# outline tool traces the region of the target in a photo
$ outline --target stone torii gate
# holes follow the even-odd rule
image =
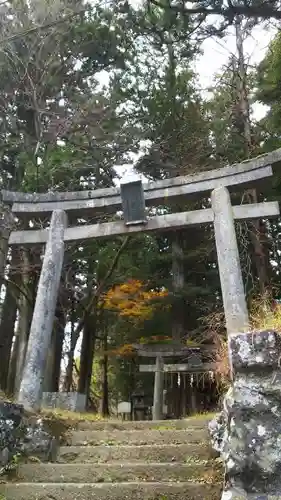
[[[140,359],[155,358],[155,364],[139,364],[139,373],[154,373],[154,388],[153,399],[152,416],[153,420],[161,420],[163,417],[163,404],[164,374],[167,373],[175,374],[183,373],[187,374],[204,373],[216,370],[215,363],[202,361],[203,354],[211,351],[207,347],[195,348],[179,345],[172,343],[173,344],[148,345],[132,344]],[[185,362],[166,362],[172,358],[184,358]]]
[[[41,244],[46,245],[35,305],[18,399],[27,409],[35,410],[41,407],[43,377],[52,331],[60,279],[63,263],[65,242],[132,234],[140,232],[154,232],[180,229],[190,225],[212,223],[214,227],[220,277],[227,329],[228,333],[246,332],[250,328],[238,252],[234,221],[275,217],[279,216],[279,207],[277,202],[269,202],[232,206],[229,191],[244,190],[260,184],[264,190],[266,180],[272,176],[272,165],[281,161],[281,149],[245,162],[216,170],[144,184],[139,180],[121,185],[121,188],[103,189],[91,191],[36,194],[31,194],[2,191],[2,203],[10,206],[10,210],[14,216],[27,220],[42,216],[51,216],[50,227],[40,230],[12,231],[9,237],[8,245],[27,246]],[[146,206],[167,205],[174,201],[179,202],[211,195],[211,208],[179,213],[173,213],[147,218]],[[67,215],[76,216],[81,219],[98,212],[115,213],[123,207],[124,220],[91,225],[69,226]],[[5,263],[0,260],[0,277]]]

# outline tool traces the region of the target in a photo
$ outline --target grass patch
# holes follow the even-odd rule
[[[61,420],[77,422],[87,421],[91,422],[92,420],[93,422],[100,421],[104,421],[105,419],[99,415],[98,414],[85,412],[82,413],[71,411],[59,409],[53,409],[51,410],[47,409],[43,409],[41,412],[42,417],[49,418],[56,418]]]
[[[102,417],[96,414],[92,413],[81,413],[77,412],[58,409],[51,410],[43,409],[39,415],[50,430],[51,434],[55,437],[67,437],[67,435],[71,430],[75,430],[80,422],[92,422],[105,421]]]
[[[201,420],[210,420],[216,416],[218,412],[218,411],[214,412],[204,412],[193,415],[185,418],[185,420],[187,420],[191,422]]]
[[[225,335],[225,322],[223,312],[218,312],[210,314],[207,318],[202,318],[208,329],[209,335],[213,340],[215,349],[214,354],[214,361],[216,365],[216,376],[221,387],[221,394],[223,394],[229,387],[231,383],[227,339]],[[281,336],[281,303],[274,301],[270,291],[269,293],[265,293],[263,297],[256,297],[251,301],[249,309],[249,315],[250,323],[249,334],[255,334],[255,332],[271,330],[274,331]]]
[[[265,297],[262,299],[258,299],[252,302],[251,306],[250,315],[251,324],[254,331],[261,330],[273,330],[281,335],[281,304],[277,303],[275,305],[270,297]]]
[[[60,444],[67,444],[69,438],[73,430],[77,429],[79,423],[85,421],[94,422],[103,420],[97,415],[89,413],[81,413],[58,409],[51,410],[43,409],[40,413],[40,418],[42,418],[44,425],[53,437],[57,439]]]
[[[175,425],[174,427],[172,423],[171,425],[159,425],[154,427],[155,430],[163,431],[170,430],[175,430]]]

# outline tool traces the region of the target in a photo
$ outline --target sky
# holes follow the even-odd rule
[[[206,93],[206,89],[213,84],[215,76],[227,62],[230,55],[236,53],[234,30],[230,30],[228,34],[224,39],[220,40],[216,38],[210,38],[203,42],[203,55],[197,60],[196,69],[199,76],[201,86],[203,93]],[[264,57],[267,51],[270,42],[276,32],[273,26],[266,29],[260,25],[253,29],[251,35],[245,40],[244,47],[244,53],[246,61],[250,65],[254,65],[260,62]],[[261,105],[255,105],[255,115],[256,119],[260,119],[264,114],[264,107]]]
[[[222,39],[214,38],[208,38],[202,45],[202,55],[199,56],[195,64],[195,69],[199,77],[199,85],[204,96],[208,98],[208,90],[214,83],[214,78],[221,70],[224,65],[226,65],[231,54],[236,54],[234,30],[230,29],[227,35]],[[253,29],[251,35],[245,40],[244,47],[244,53],[247,64],[254,66],[263,59],[267,51],[270,42],[276,32],[274,26],[270,25],[265,28],[262,24]],[[132,164],[121,166],[116,169],[118,173],[121,177],[129,176],[133,170],[133,164],[138,159],[138,155],[132,156]],[[253,114],[255,119],[259,120],[264,116],[266,109],[262,104],[256,103],[253,108]],[[133,0],[134,4],[137,1]]]

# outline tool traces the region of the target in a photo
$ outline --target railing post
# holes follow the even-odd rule
[[[25,409],[36,410],[40,408],[42,396],[42,385],[48,352],[50,346],[59,287],[64,256],[64,234],[67,223],[66,213],[62,210],[55,210],[52,214],[51,222],[38,288],[31,326],[23,374],[18,397],[18,402],[24,405]]]

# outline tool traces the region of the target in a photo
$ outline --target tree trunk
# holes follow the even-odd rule
[[[44,374],[42,386],[42,392],[52,392],[52,379],[53,375],[55,350],[56,332],[55,324],[54,325],[51,340],[48,351],[48,353],[45,366]],[[56,323],[56,319],[55,321],[54,323]]]
[[[22,249],[21,257],[22,279],[22,288],[25,293],[21,294],[19,305],[19,315],[17,333],[15,358],[17,362],[16,365],[15,377],[13,390],[14,394],[18,394],[20,387],[25,360],[27,346],[32,318],[36,297],[41,265],[41,251],[38,247],[34,247],[31,254],[30,250]],[[12,387],[12,378],[10,383]]]
[[[21,294],[19,302],[19,314],[16,338],[16,342],[11,362],[11,369],[9,385],[11,391],[16,394],[20,387],[21,379],[24,363],[30,328],[32,317],[32,299],[29,281],[30,277],[30,264],[28,250],[23,249],[21,253],[21,285],[23,293]],[[13,363],[16,363],[16,368],[13,367]]]
[[[60,304],[58,304],[56,314],[55,333],[54,356],[54,361],[52,377],[51,386],[51,390],[54,392],[59,392],[60,381],[61,367],[62,355],[63,351],[64,333],[65,335],[66,318],[63,310]]]
[[[37,247],[34,247],[33,251],[32,249],[32,254],[28,256],[30,263],[30,272],[31,280],[30,286],[31,290],[32,310],[34,309],[37,293],[38,283],[39,281],[42,264],[42,250]]]
[[[258,280],[260,293],[263,295],[265,294],[268,288],[270,281],[269,277],[270,259],[267,243],[266,239],[267,239],[263,221],[261,220],[252,220],[248,225],[249,234],[251,243],[253,248],[254,256],[254,265],[256,273],[256,276]],[[247,193],[248,197],[249,203],[258,203],[257,194],[255,188]]]
[[[74,353],[72,348],[69,351],[67,364],[65,376],[63,385],[64,389],[65,392],[69,392],[71,391],[72,383],[73,372],[74,360]],[[73,341],[73,337],[74,333],[72,331],[71,334],[71,347],[72,347]]]
[[[104,340],[104,354],[102,362],[102,401],[101,412],[103,417],[108,417],[110,413],[109,410],[109,403],[108,382],[108,365],[107,344],[107,333],[105,333]]]
[[[75,347],[79,338],[79,335],[77,339],[77,337],[75,329],[75,304],[74,300],[72,300],[71,311],[71,326],[70,343],[70,347],[68,353],[68,357],[66,371],[63,386],[65,392],[67,392],[71,391],[72,385],[73,372]]]
[[[66,322],[64,313],[60,303],[58,302],[56,307],[55,320],[52,335],[51,344],[49,349],[45,372],[44,379],[43,388],[43,392],[59,392],[59,386],[61,366],[62,353],[64,336],[65,324]]]
[[[184,317],[185,306],[183,296],[182,297],[185,282],[184,269],[184,254],[183,247],[182,232],[176,232],[173,234],[172,249],[172,265],[173,287],[174,299],[172,307],[172,337],[176,342],[180,342],[183,337],[185,332]],[[178,401],[179,395],[178,378],[178,374],[173,374],[172,381],[172,385],[173,389],[172,393],[173,403],[173,413],[175,418],[179,418],[179,406]]]
[[[1,361],[0,368],[0,386],[3,391],[6,392],[8,387],[8,380],[9,366],[14,335],[14,331],[17,314],[20,277],[17,267],[18,263],[18,248],[13,248],[12,252],[11,265],[9,273],[9,280],[6,287],[6,292],[2,310],[0,329],[0,357]]]
[[[252,138],[250,118],[250,108],[248,94],[247,78],[247,74],[244,53],[244,45],[242,27],[242,19],[238,16],[235,23],[236,42],[236,46],[238,57],[238,68],[237,89],[239,106],[240,114],[242,119],[243,125],[244,143],[245,153],[248,158],[252,150]]]
[[[4,212],[3,219],[0,218],[0,292],[4,281],[5,267],[6,269],[8,250],[8,242],[12,224],[12,216],[6,212]]]
[[[11,396],[15,394],[15,384],[17,367],[17,363],[19,348],[19,338],[18,327],[17,330],[15,338],[13,345],[9,366],[8,378],[7,385],[7,393]]]
[[[184,322],[184,300],[182,295],[183,293],[185,280],[184,275],[184,255],[182,241],[182,236],[180,232],[176,232],[173,234],[172,249],[172,267],[173,285],[174,299],[172,309],[173,325],[172,329],[173,329],[172,333],[173,339],[179,342],[183,336],[185,331]]]
[[[95,324],[95,320],[93,316],[88,316],[85,322],[82,343],[80,360],[78,390],[79,393],[87,394],[87,402],[89,397],[90,393],[92,374],[92,369],[94,353],[95,345],[95,330],[96,326]]]
[[[243,128],[245,155],[248,158],[251,154],[253,146],[250,117],[250,109],[248,93],[247,74],[244,54],[242,18],[238,16],[235,23],[236,42],[236,46],[238,57],[238,70],[237,87],[239,107],[241,117],[243,124]],[[264,294],[269,284],[269,256],[261,240],[261,235],[263,232],[262,221],[256,220],[248,224],[250,239],[252,244],[254,256],[254,263],[259,284],[261,294]],[[257,203],[258,199],[256,189],[253,189],[247,193],[249,202],[250,203]]]

